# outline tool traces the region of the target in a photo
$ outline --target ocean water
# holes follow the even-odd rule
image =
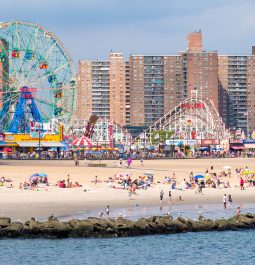
[[[173,264],[178,265],[201,264],[255,264],[255,245],[254,240],[255,234],[255,230],[247,230],[243,231],[206,232],[196,233],[190,233],[170,235],[163,235],[138,237],[103,239],[61,239],[57,240],[39,239],[28,239],[24,240],[18,239],[12,239],[0,240],[0,247],[1,251],[0,264],[16,265],[31,264],[44,265],[59,264],[63,265],[68,264],[130,264],[134,265],[143,264]]]

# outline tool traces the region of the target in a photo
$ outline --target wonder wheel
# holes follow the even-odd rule
[[[75,70],[71,57],[58,38],[51,32],[39,25],[27,22],[14,21],[4,23],[0,23],[0,131],[15,133],[26,133],[30,131],[32,126],[36,123],[42,124],[49,127],[53,124],[60,123],[67,127],[70,124],[74,107],[76,90],[77,86]]]

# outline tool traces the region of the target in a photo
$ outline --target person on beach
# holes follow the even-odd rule
[[[213,171],[213,167],[214,168],[212,163],[211,166],[211,171]]]
[[[163,200],[164,193],[163,189],[161,189],[160,194],[160,204],[162,204],[162,200]]]
[[[224,209],[228,208],[226,207],[227,203],[227,197],[225,193],[223,197],[223,201]]]
[[[141,161],[141,166],[144,166],[143,162],[144,162],[143,158],[141,157],[140,163]]]
[[[109,217],[110,211],[109,204],[106,208],[106,211],[105,209],[108,219]]]
[[[241,176],[240,181],[240,189],[243,190],[244,190],[244,180]]]
[[[228,202],[231,207],[233,201],[232,198],[231,194],[229,194],[228,197]]]
[[[239,207],[237,207],[236,214],[237,217],[239,217],[241,213],[241,208]]]
[[[168,193],[169,199],[169,204],[173,203],[172,202],[172,194],[170,189],[169,191],[169,195]]]
[[[94,181],[95,185],[98,183],[98,178],[96,174]]]
[[[194,179],[193,172],[190,172],[189,178],[191,183],[192,181],[193,183]]]
[[[99,215],[99,218],[102,219],[103,217],[103,213],[102,211]]]
[[[132,187],[129,187],[128,192],[128,196],[130,201],[132,198]]]
[[[203,186],[200,182],[198,185],[198,194],[201,194],[202,195]]]

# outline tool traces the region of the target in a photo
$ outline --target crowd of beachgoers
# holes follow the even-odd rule
[[[134,159],[139,159],[142,157],[146,159],[166,159],[170,158],[175,159],[198,158],[226,158],[255,157],[255,152],[243,152],[239,151],[235,152],[227,151],[229,152],[219,151],[195,151],[187,153],[183,152],[177,152],[172,153],[166,152],[159,152],[156,150],[153,151],[135,150],[126,151],[124,154],[117,151],[109,151],[104,152],[96,151],[74,151],[76,150],[68,151],[62,151],[60,152],[49,150],[48,151],[42,150],[39,155],[39,150],[31,152],[19,152],[21,151],[6,153],[2,153],[2,159],[17,159],[21,160],[32,159],[56,160],[72,160],[76,157],[80,160],[84,160],[85,158],[88,160],[112,160],[122,158],[132,157]]]
[[[92,167],[89,159],[79,160],[79,164],[75,165],[75,161],[7,161],[3,163],[2,170],[0,174],[0,192],[1,200],[6,202],[5,212],[12,212],[8,204],[21,201],[30,205],[33,192],[40,191],[35,195],[36,201],[45,204],[45,211],[65,213],[87,209],[93,210],[104,209],[107,205],[111,208],[136,206],[161,206],[172,209],[172,205],[187,204],[201,204],[229,202],[233,199],[235,205],[240,202],[252,202],[252,196],[255,185],[255,173],[253,165],[253,158],[228,159],[178,160],[150,160],[145,158],[135,159],[130,158],[124,159],[120,158],[110,161],[103,161],[107,167],[102,168]],[[68,205],[61,209],[56,206],[67,201]],[[34,211],[40,214],[39,210],[34,205]]]

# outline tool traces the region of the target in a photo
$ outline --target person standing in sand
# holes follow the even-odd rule
[[[237,217],[239,217],[241,213],[241,208],[239,207],[237,207],[236,213]]]
[[[94,181],[95,185],[98,183],[98,178],[96,174]]]
[[[169,190],[169,195],[168,193],[169,197],[169,203],[171,206],[172,201],[172,197],[171,190]]]
[[[241,176],[240,181],[240,186],[241,190],[244,190],[244,180]]]
[[[105,210],[108,218],[109,218],[110,212],[109,204],[106,208],[106,210]]]
[[[224,209],[228,208],[226,207],[227,203],[227,197],[225,193],[223,197],[223,201]]]
[[[233,201],[232,198],[231,194],[229,194],[228,197],[228,202],[230,208],[231,206]]]
[[[160,194],[160,204],[162,204],[162,200],[163,200],[164,193],[163,189],[161,189]]]

